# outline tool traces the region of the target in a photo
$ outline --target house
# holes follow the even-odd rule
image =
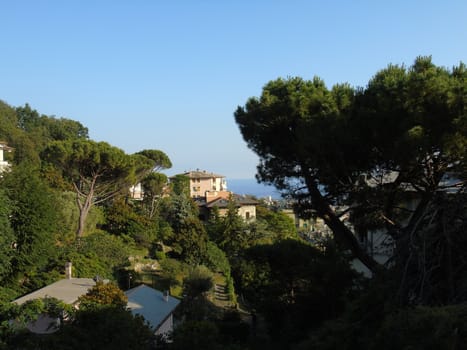
[[[315,227],[314,222],[315,224],[316,220],[308,219],[304,219],[299,216],[292,208],[284,208],[279,211],[291,218],[294,222],[295,226],[298,231],[303,232],[315,231]]]
[[[144,285],[139,286],[128,290],[125,293],[128,299],[128,309],[135,315],[143,316],[155,334],[164,337],[173,331],[173,326],[174,322],[173,317],[173,312],[179,304],[180,300],[171,296],[166,291],[165,293]]]
[[[23,296],[12,302],[21,305],[31,300],[49,298],[55,298],[69,305],[75,305],[79,297],[86,294],[96,283],[94,279],[88,278],[72,278],[71,271],[71,263],[66,264],[66,278],[53,283],[33,292]],[[26,327],[32,332],[38,334],[47,334],[55,332],[59,329],[60,324],[60,320],[49,316],[43,313],[36,321],[28,323]]]
[[[193,171],[189,171],[181,174],[189,178],[190,194],[192,198],[206,197],[209,192],[216,192],[218,193],[227,192],[227,185],[226,181],[225,176],[206,171],[197,170]]]
[[[130,198],[137,200],[142,200],[144,196],[144,192],[142,186],[142,185],[140,182],[130,187],[129,191],[130,195]]]
[[[200,220],[208,220],[211,211],[214,207],[218,207],[220,216],[224,216],[227,211],[228,205],[230,198],[234,200],[238,209],[238,215],[242,217],[245,221],[251,221],[256,219],[256,206],[259,202],[249,197],[237,195],[227,190],[227,184],[225,176],[198,169],[194,171],[188,171],[180,175],[186,176],[189,180],[190,192],[190,196],[195,200],[200,210]]]
[[[10,166],[9,162],[4,159],[4,151],[9,152],[10,152],[14,149],[12,148],[7,146],[6,142],[2,141],[0,141],[0,173],[1,173],[9,169],[10,167]]]
[[[197,200],[198,206],[200,210],[200,218],[204,220],[208,219],[213,208],[216,207],[221,217],[226,215],[228,210],[230,200],[234,201],[236,206],[238,215],[243,218],[243,220],[247,222],[254,221],[256,218],[256,206],[259,202],[249,197],[241,196],[230,193],[228,197],[222,197],[212,198],[208,197],[204,200]]]

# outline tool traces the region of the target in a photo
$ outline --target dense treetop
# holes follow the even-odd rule
[[[400,236],[411,229],[419,218],[415,214],[407,225],[403,225],[396,209],[409,184],[422,199],[414,213],[421,213],[437,190],[443,186],[448,175],[461,181],[459,187],[465,186],[465,161],[467,146],[467,69],[462,63],[451,70],[434,65],[429,57],[419,57],[411,67],[390,65],[376,74],[365,88],[355,89],[346,84],[335,85],[329,90],[317,76],[309,82],[300,78],[277,79],[266,84],[260,97],[252,97],[234,113],[241,132],[249,147],[259,155],[258,180],[274,184],[296,198],[303,213],[313,209],[329,225],[337,238],[373,271],[378,265],[360,249],[353,234],[338,221],[339,214],[330,205],[350,205],[356,219],[359,213],[365,213],[369,226],[387,226],[395,236]]]

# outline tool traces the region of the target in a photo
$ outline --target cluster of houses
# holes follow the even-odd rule
[[[189,192],[190,196],[198,206],[200,213],[200,219],[204,221],[208,219],[213,208],[217,207],[220,217],[226,214],[230,199],[234,201],[238,211],[238,215],[242,217],[247,223],[256,219],[256,206],[260,203],[251,197],[238,195],[232,192],[227,190],[227,182],[225,176],[202,170],[197,169],[173,176],[171,180],[181,175],[186,177],[189,182]],[[130,196],[134,199],[139,200],[144,198],[144,192],[140,183],[130,188]]]
[[[180,300],[169,295],[169,292],[162,292],[145,285],[141,285],[125,291],[128,300],[127,307],[133,314],[143,316],[146,321],[156,336],[167,336],[173,329],[173,313],[180,302]],[[84,295],[97,284],[98,278],[74,278],[72,275],[72,267],[71,263],[67,263],[65,267],[65,278],[19,298],[12,302],[21,305],[34,299],[54,298],[77,308],[79,307],[79,297]],[[51,316],[46,314],[42,314],[34,321],[30,322],[25,326],[32,332],[38,334],[49,334],[58,331],[60,324],[60,318]]]
[[[253,221],[256,217],[256,207],[260,202],[249,197],[237,195],[227,189],[227,184],[225,176],[206,171],[196,170],[183,173],[189,180],[190,195],[198,205],[200,212],[200,219],[207,220],[214,207],[218,209],[220,217],[225,215],[228,208],[229,200],[234,200],[239,215],[246,221]]]

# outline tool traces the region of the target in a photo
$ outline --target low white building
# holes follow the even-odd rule
[[[9,152],[13,151],[12,150],[12,148],[7,146],[6,142],[2,141],[0,141],[0,173],[1,173],[9,169],[10,167],[10,166],[9,162],[4,159],[4,151]]]
[[[144,285],[139,286],[128,290],[125,293],[128,299],[128,309],[135,315],[143,316],[144,318],[149,324],[155,335],[159,335],[165,337],[173,331],[173,312],[179,304],[180,300],[171,296],[166,292],[164,293],[160,291]]]
[[[12,302],[21,305],[29,301],[37,299],[54,298],[59,300],[69,305],[75,305],[79,297],[86,294],[88,290],[94,287],[96,283],[92,278],[73,278],[69,274],[69,278],[63,279],[21,297]],[[41,314],[36,321],[30,322],[25,326],[32,332],[38,334],[49,334],[58,331],[60,327],[60,320],[55,317],[51,317],[46,314]]]

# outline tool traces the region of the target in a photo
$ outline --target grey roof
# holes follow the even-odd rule
[[[258,205],[259,203],[257,200],[250,198],[237,195],[233,194],[233,200],[234,200],[237,207],[252,205]],[[224,198],[217,198],[207,203],[201,203],[198,205],[203,206],[204,206],[208,208],[216,207],[221,208],[227,208],[229,203],[229,200]]]
[[[12,301],[17,304],[20,305],[30,300],[48,297],[54,297],[68,304],[72,304],[76,302],[79,297],[87,293],[87,291],[95,285],[95,281],[90,278],[73,278],[69,279],[63,279],[49,285]]]
[[[128,298],[128,303],[127,305],[133,314],[138,314],[144,317],[146,321],[148,321],[151,326],[155,331],[174,310],[180,302],[180,300],[169,295],[166,300],[164,295],[162,292],[145,285],[141,285],[125,292]]]
[[[217,174],[203,170],[197,170],[193,171],[189,171],[182,174],[190,178],[190,179],[195,178],[224,178],[225,176]]]

